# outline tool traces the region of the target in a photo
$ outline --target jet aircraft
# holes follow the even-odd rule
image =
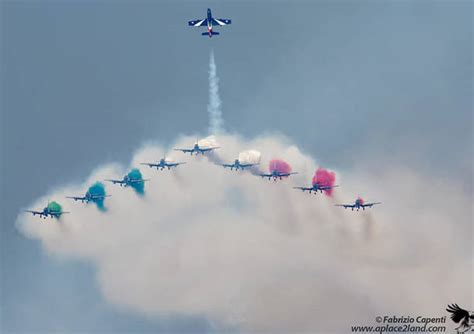
[[[258,165],[257,163],[253,164],[249,163],[242,163],[238,160],[240,159],[235,159],[234,163],[230,164],[223,164],[221,165],[225,168],[230,168],[231,170],[235,169],[236,171],[240,170],[238,169],[245,170],[245,168],[249,168],[253,166]]]
[[[177,151],[181,151],[184,153],[190,153],[192,156],[195,152],[196,154],[197,155],[201,154],[203,155],[207,152],[213,151],[214,150],[219,148],[221,147],[215,147],[211,146],[207,147],[200,147],[200,146],[197,140],[195,144],[194,144],[193,148],[178,148],[173,150]]]
[[[75,201],[80,201],[83,203],[95,202],[101,200],[105,199],[107,197],[111,197],[111,195],[103,195],[91,194],[90,190],[85,193],[85,196],[79,197],[72,196],[68,196],[65,198],[72,199]]]
[[[323,191],[332,189],[336,187],[338,187],[338,185],[331,186],[327,185],[319,184],[320,183],[315,183],[310,187],[293,187],[294,189],[298,189],[303,191],[303,192],[307,191],[311,194],[314,190],[314,194],[317,194],[318,191],[322,193],[323,193]]]
[[[279,172],[278,170],[274,170],[270,172],[272,173],[266,173],[258,174],[263,178],[268,178],[269,181],[272,177],[275,182],[278,178],[282,181],[283,177],[288,177],[291,175],[299,173],[297,172],[291,172],[287,173]]]
[[[62,209],[60,205],[55,202],[48,202],[48,205],[41,211],[29,210],[25,210],[25,212],[28,212],[33,214],[33,216],[39,215],[40,218],[44,218],[45,220],[48,216],[52,219],[53,218],[59,219],[60,218],[62,214],[67,214],[71,212],[66,212],[62,211]]]
[[[170,171],[171,167],[176,167],[182,164],[185,164],[185,162],[175,162],[167,161],[165,157],[162,157],[158,163],[141,163],[141,165],[146,165],[150,167],[151,168],[156,168],[158,171],[158,169],[163,170],[166,168]]]
[[[114,184],[118,184],[122,187],[126,187],[131,186],[137,184],[143,183],[147,181],[149,181],[149,179],[138,179],[130,178],[130,176],[129,175],[125,175],[122,180],[108,179],[104,180],[110,182],[111,182]]]
[[[211,9],[207,8],[207,17],[203,19],[190,21],[189,20],[188,25],[194,27],[207,26],[207,32],[203,32],[201,35],[205,36],[209,36],[210,38],[214,35],[219,35],[219,32],[217,32],[213,31],[213,27],[216,26],[224,26],[230,24],[231,24],[231,20],[227,19],[216,19],[212,17],[212,14]]]
[[[355,204],[337,204],[334,206],[344,207],[345,209],[350,208],[351,208],[352,212],[355,208],[358,211],[362,208],[364,211],[366,207],[369,208],[370,208],[375,205],[380,204],[381,204],[381,202],[365,203],[363,199],[359,197],[359,199],[358,197],[354,203]]]

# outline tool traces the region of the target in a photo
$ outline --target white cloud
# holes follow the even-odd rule
[[[145,197],[140,197],[131,189],[108,185],[107,190],[113,197],[106,200],[107,213],[98,211],[95,206],[69,202],[63,198],[67,195],[82,193],[95,181],[123,176],[130,169],[117,165],[102,166],[92,173],[85,184],[64,186],[32,203],[31,208],[42,208],[49,198],[59,201],[70,214],[57,221],[43,221],[23,213],[18,216],[17,225],[25,235],[42,241],[44,248],[53,256],[87,259],[96,265],[101,291],[110,303],[150,315],[172,313],[202,315],[216,322],[239,327],[246,331],[262,332],[335,331],[348,332],[350,324],[364,324],[380,314],[418,314],[430,316],[445,315],[444,308],[448,302],[469,303],[472,286],[472,229],[471,222],[472,196],[464,193],[450,180],[433,180],[419,171],[402,166],[387,166],[378,158],[376,167],[365,166],[338,176],[339,187],[332,198],[321,195],[308,195],[295,190],[291,186],[309,184],[317,165],[314,159],[301,151],[286,138],[267,135],[248,141],[234,134],[216,138],[222,148],[214,153],[215,158],[185,156],[178,152],[169,153],[170,158],[188,163],[174,170],[161,172],[142,167],[144,178],[152,178],[145,186]],[[271,158],[282,158],[300,173],[282,182],[266,181],[247,172],[231,172],[211,161],[231,161],[247,148],[262,152],[260,168],[266,169]],[[358,194],[369,200],[380,200],[384,204],[366,212],[353,212],[334,207],[334,203],[352,201]],[[161,158],[165,154],[163,147],[149,145],[135,153],[130,167]],[[174,147],[188,147],[196,138],[184,137],[177,140]]]

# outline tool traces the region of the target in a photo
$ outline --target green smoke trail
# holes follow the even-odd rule
[[[52,202],[49,202],[47,207],[49,211],[56,212],[62,212],[62,208],[60,204],[54,201],[50,201]]]
[[[136,169],[132,169],[128,174],[129,179],[132,180],[143,180],[142,174],[141,174],[140,170],[135,168]],[[134,188],[138,195],[144,195],[144,190],[145,182],[136,182],[131,184],[131,187]]]

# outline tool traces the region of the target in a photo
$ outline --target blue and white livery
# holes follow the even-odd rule
[[[149,181],[149,179],[144,179],[132,178],[128,175],[126,175],[121,179],[123,180],[113,179],[105,179],[105,181],[110,182],[111,182],[114,184],[118,184],[122,187],[127,187],[132,186],[138,184],[142,184],[147,181]]]
[[[141,165],[146,165],[150,167],[151,168],[156,168],[158,171],[159,169],[163,171],[166,167],[169,171],[172,167],[176,167],[180,165],[185,164],[185,162],[173,162],[166,159],[166,157],[162,157],[159,162],[155,163],[141,163]]]
[[[245,170],[245,168],[249,168],[258,165],[257,163],[251,164],[253,163],[242,163],[237,159],[231,164],[223,164],[221,165],[225,168],[230,168],[231,170],[235,169],[236,171],[240,170],[238,169]]]
[[[207,36],[211,37],[214,35],[219,35],[219,32],[217,32],[213,31],[213,27],[216,26],[223,26],[231,24],[231,20],[229,19],[216,19],[212,17],[212,14],[211,9],[207,8],[207,16],[205,19],[189,21],[188,24],[189,26],[196,27],[207,26],[207,32],[202,33],[203,36]]]
[[[277,170],[274,170],[270,172],[272,173],[263,173],[258,175],[262,177],[263,178],[268,178],[268,180],[271,180],[273,178],[274,181],[277,181],[277,179],[283,180],[282,179],[290,176],[291,175],[298,174],[298,172],[288,172],[290,173],[281,172]]]
[[[205,153],[210,152],[211,152],[216,149],[217,149],[221,148],[217,146],[210,146],[202,147],[199,145],[199,141],[198,139],[192,148],[177,148],[173,149],[176,151],[180,151],[184,153],[190,153],[191,155],[196,154],[196,156],[200,154],[204,155]]]
[[[293,187],[294,189],[298,189],[302,191],[303,192],[307,191],[311,194],[313,191],[315,195],[319,192],[323,193],[323,191],[331,190],[332,189],[336,187],[338,187],[338,185],[333,185],[333,186],[321,184],[319,183],[314,183],[312,186],[308,187]]]
[[[75,201],[80,201],[83,203],[95,202],[103,200],[107,197],[111,197],[111,195],[101,195],[93,194],[89,191],[88,190],[85,194],[85,196],[80,197],[70,196],[66,196],[66,198],[71,199],[72,199]]]
[[[337,204],[334,206],[344,207],[344,209],[351,208],[352,212],[355,208],[358,212],[361,209],[365,210],[366,206],[368,208],[370,208],[375,205],[381,204],[381,202],[377,202],[367,203],[360,197],[359,197],[355,200],[354,204]]]

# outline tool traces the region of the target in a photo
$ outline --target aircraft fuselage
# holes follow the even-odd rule
[[[212,28],[213,30],[212,21],[212,15],[211,10],[212,9],[208,8],[207,13],[207,24],[208,34],[211,39],[212,35]]]

